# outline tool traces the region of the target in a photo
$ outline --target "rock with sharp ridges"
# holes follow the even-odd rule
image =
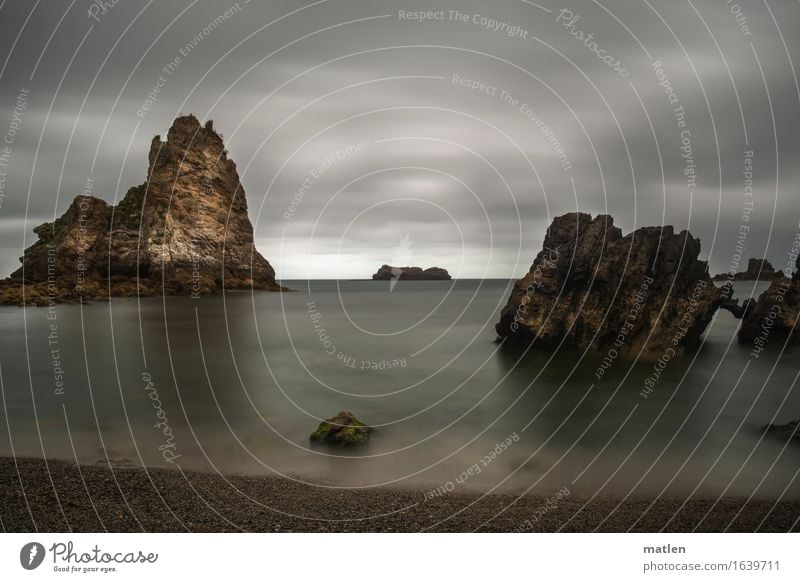
[[[797,258],[795,271],[791,278],[783,277],[772,282],[767,290],[762,293],[757,301],[752,301],[742,320],[738,336],[739,341],[751,348],[753,356],[759,356],[764,350],[771,349],[779,350],[788,347],[800,345],[800,284],[800,257]]]
[[[526,345],[532,343],[550,349],[564,347],[583,350],[614,351],[614,356],[632,354],[651,359],[679,355],[688,347],[697,343],[722,301],[721,294],[711,281],[704,261],[698,260],[701,243],[686,231],[676,234],[671,226],[640,228],[624,237],[610,216],[601,215],[594,218],[584,213],[571,213],[556,218],[548,229],[542,250],[536,258],[528,274],[517,282],[496,326],[498,339]]]
[[[273,268],[256,249],[244,191],[234,162],[229,159],[222,138],[208,121],[204,127],[193,115],[176,118],[164,141],[157,135],[151,142],[146,182],[131,189],[115,208],[92,196],[78,196],[60,219],[35,228],[40,240],[24,251],[21,268],[0,284],[0,303],[21,303],[24,288],[27,302],[36,303],[117,296],[166,294],[197,295],[219,292],[224,289],[249,289],[280,290]]]

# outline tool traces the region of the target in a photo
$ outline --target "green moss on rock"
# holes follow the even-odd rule
[[[318,427],[310,436],[310,440],[313,442],[347,447],[360,445],[368,442],[373,429],[360,421],[351,413],[343,411],[334,417],[323,421]]]

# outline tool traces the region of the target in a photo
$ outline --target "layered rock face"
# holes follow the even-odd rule
[[[758,356],[769,344],[781,347],[785,344],[792,346],[800,344],[800,332],[797,328],[800,317],[800,257],[794,274],[791,278],[785,277],[773,281],[768,289],[759,297],[758,301],[751,301],[745,310],[738,336],[740,342],[751,345],[754,354]]]
[[[767,281],[782,278],[784,275],[782,271],[776,271],[770,262],[766,259],[760,259],[750,258],[746,271],[735,273],[722,273],[715,276],[713,280],[749,281],[760,280]]]
[[[447,270],[437,267],[432,267],[424,270],[419,267],[394,267],[387,265],[383,265],[372,277],[373,280],[387,281],[392,279],[415,280],[452,280]]]
[[[563,344],[575,348],[613,351],[615,357],[626,353],[641,354],[646,358],[674,357],[698,341],[723,300],[720,291],[712,284],[705,261],[699,261],[700,242],[685,231],[675,235],[672,227],[645,227],[623,237],[610,216],[600,215],[595,218],[583,213],[571,213],[555,219],[547,231],[543,249],[536,258],[528,274],[517,282],[496,326],[499,338],[512,342],[554,348]]]
[[[41,303],[45,295],[48,301],[142,294],[202,294],[242,288],[278,290],[273,268],[255,248],[245,195],[234,162],[228,158],[221,136],[215,132],[210,121],[204,127],[192,115],[175,119],[164,142],[157,135],[151,143],[147,182],[131,189],[115,208],[94,197],[78,196],[60,219],[35,228],[40,240],[26,250],[21,260],[24,265],[0,286],[0,302],[18,303],[25,284],[27,302]]]

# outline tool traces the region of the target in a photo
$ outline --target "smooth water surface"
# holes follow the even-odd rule
[[[278,474],[325,485],[356,487],[386,484],[434,487],[450,483],[454,489],[550,491],[564,486],[586,495],[647,494],[800,498],[795,478],[800,467],[800,447],[760,435],[761,425],[800,418],[800,398],[796,390],[797,356],[774,346],[757,358],[735,340],[737,322],[726,312],[719,312],[697,354],[669,363],[654,391],[646,399],[641,392],[654,364],[617,361],[600,383],[593,375],[603,356],[566,349],[553,353],[525,352],[495,344],[494,324],[513,284],[505,279],[455,282],[401,282],[391,290],[388,281],[283,281],[294,293],[229,293],[222,297],[135,299],[54,308],[0,308],[2,382],[0,454],[68,459],[119,466],[141,465],[253,474]],[[309,447],[308,437],[320,420],[346,409],[377,429],[370,446],[348,452]],[[760,293],[765,284],[736,283],[737,297]],[[510,436],[510,447],[495,447]],[[55,383],[63,375],[63,391]]]

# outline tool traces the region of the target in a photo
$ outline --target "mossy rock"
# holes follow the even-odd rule
[[[322,422],[318,427],[309,437],[312,442],[346,447],[362,445],[368,442],[373,429],[360,421],[351,413],[343,411],[334,417]]]

